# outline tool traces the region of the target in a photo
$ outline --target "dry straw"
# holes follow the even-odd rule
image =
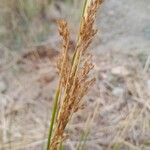
[[[52,117],[50,127],[49,135],[48,139],[47,150],[57,150],[60,143],[64,140],[65,136],[64,132],[67,125],[69,121],[72,116],[82,105],[82,98],[87,94],[88,90],[94,82],[96,78],[90,78],[89,75],[90,71],[93,69],[93,65],[91,60],[91,56],[87,51],[87,49],[92,41],[92,40],[95,35],[97,31],[93,28],[94,24],[97,8],[98,9],[102,2],[102,0],[93,0],[95,1],[90,0],[90,1],[86,0],[84,5],[83,14],[81,19],[80,30],[78,35],[78,39],[76,45],[75,52],[73,56],[68,55],[69,43],[70,39],[68,26],[66,22],[64,20],[60,20],[58,21],[59,29],[59,33],[62,38],[62,49],[63,49],[59,57],[58,62],[58,67],[60,79],[59,80],[58,88],[57,88],[55,97],[53,110],[52,113]],[[55,124],[55,129],[54,127]]]

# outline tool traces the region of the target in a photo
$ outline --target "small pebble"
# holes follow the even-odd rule
[[[123,95],[124,91],[124,89],[120,87],[115,87],[112,92],[114,96],[118,96],[118,97]]]
[[[147,81],[147,86],[150,92],[150,80]]]
[[[0,80],[0,93],[2,93],[6,91],[7,87],[6,83],[2,80]]]
[[[130,74],[129,70],[126,70],[128,69],[122,66],[117,66],[119,67],[112,68],[111,73],[115,75],[122,76],[128,76]]]

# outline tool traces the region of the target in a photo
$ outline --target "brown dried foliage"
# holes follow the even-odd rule
[[[55,127],[55,129],[50,146],[50,150],[57,150],[57,147],[60,142],[64,140],[64,131],[71,117],[81,106],[82,102],[82,98],[87,94],[88,90],[94,82],[96,78],[89,78],[89,74],[92,69],[93,69],[93,65],[91,59],[91,55],[86,52],[87,49],[92,41],[93,38],[96,33],[96,31],[93,27],[95,19],[96,12],[98,8],[102,2],[102,0],[95,0],[87,7],[86,14],[84,14],[80,28],[80,33],[79,38],[76,44],[75,54],[74,56],[70,58],[68,51],[69,40],[70,40],[68,27],[66,22],[62,20],[58,21],[59,27],[59,32],[62,37],[63,49],[62,53],[60,55],[58,62],[58,68],[61,79],[62,90],[63,96],[61,96],[59,110]]]

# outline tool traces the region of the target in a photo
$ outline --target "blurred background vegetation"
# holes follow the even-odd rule
[[[54,31],[53,27],[56,22],[57,17],[60,17],[65,16],[65,11],[63,11],[63,16],[61,13],[61,9],[64,5],[70,7],[72,7],[76,5],[80,6],[81,1],[77,0],[26,0],[0,0],[0,42],[8,48],[14,50],[18,50],[22,47],[29,46],[33,44],[33,43],[36,44],[43,41],[47,39],[50,34]],[[70,12],[73,9],[69,9],[69,13],[72,13]],[[77,18],[79,17],[78,13],[77,15],[76,14]],[[66,13],[68,13],[67,11],[66,9]]]

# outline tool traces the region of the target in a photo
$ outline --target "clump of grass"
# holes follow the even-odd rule
[[[49,135],[48,139],[47,150],[51,149],[52,150],[57,150],[58,146],[65,138],[65,129],[70,120],[72,116],[82,105],[82,100],[83,98],[87,93],[89,89],[93,84],[96,78],[88,76],[90,72],[93,68],[91,53],[90,55],[87,51],[87,49],[91,43],[97,31],[97,30],[94,29],[94,23],[97,10],[102,2],[102,0],[86,0],[84,6],[83,17],[82,15],[81,21],[80,28],[77,41],[76,44],[75,52],[73,56],[70,56],[68,52],[69,46],[69,41],[70,39],[68,26],[67,22],[63,20],[59,20],[58,22],[59,28],[59,33],[62,38],[63,51],[61,53],[58,62],[58,67],[60,79],[59,78],[58,88],[57,88],[55,97],[53,110],[52,113],[52,117],[50,127]],[[55,127],[54,129],[54,125],[55,123]]]

